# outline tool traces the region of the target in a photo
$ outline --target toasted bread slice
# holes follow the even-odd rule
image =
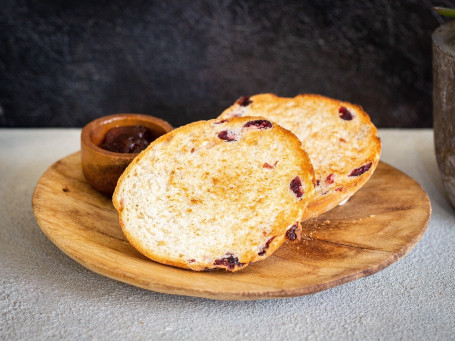
[[[318,95],[310,94],[299,95],[293,98],[284,98],[271,94],[260,94],[250,97],[242,97],[222,113],[218,118],[223,119],[239,116],[262,116],[277,123],[297,135],[309,156],[315,171],[317,182],[316,190],[317,194],[309,206],[312,216],[317,216],[331,209],[349,199],[372,175],[379,161],[381,149],[381,142],[377,135],[377,130],[364,110],[359,106]]]
[[[160,263],[200,271],[220,268],[236,272],[251,263],[269,257],[286,239],[295,239],[300,227],[298,223],[307,216],[306,206],[314,194],[314,173],[308,157],[296,136],[277,124],[262,118],[239,117],[225,120],[199,121],[176,129],[152,142],[149,147],[136,157],[120,178],[113,196],[113,202],[118,213],[123,232],[131,244],[144,255]]]

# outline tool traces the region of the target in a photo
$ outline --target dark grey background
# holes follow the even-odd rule
[[[160,116],[176,127],[195,120],[213,118],[240,96],[271,91],[282,96],[293,96],[299,93],[318,93],[361,104],[379,127],[432,127],[431,33],[444,20],[431,9],[435,5],[455,6],[455,1],[320,1],[218,1],[214,0],[186,1],[177,0],[169,1],[24,1],[2,0],[0,9],[0,127],[81,127],[93,118],[119,112],[137,112]]]

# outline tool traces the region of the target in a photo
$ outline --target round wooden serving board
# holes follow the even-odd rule
[[[80,153],[75,153],[55,163],[43,174],[36,187],[33,198],[33,207],[38,223],[45,235],[67,255],[89,269],[105,276],[143,288],[164,293],[228,300],[243,300],[288,297],[315,293],[377,272],[391,264],[408,253],[423,235],[428,224],[431,211],[429,199],[421,187],[412,179],[389,165],[381,163],[367,184],[344,205],[336,208],[304,224],[302,240],[297,244],[286,243],[266,260],[255,263],[236,273],[222,271],[206,272],[194,272],[160,264],[145,258],[130,245],[122,234],[117,215],[109,198],[98,193],[87,184],[81,171]]]

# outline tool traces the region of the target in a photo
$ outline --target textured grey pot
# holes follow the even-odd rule
[[[433,120],[435,149],[438,165],[441,175],[450,203],[455,207],[455,20],[441,26],[434,31],[432,36],[433,46]]]

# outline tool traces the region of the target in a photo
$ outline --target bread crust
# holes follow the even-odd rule
[[[113,204],[119,215],[120,224],[127,239],[137,250],[150,259],[165,264],[198,271],[217,269],[237,271],[256,261],[267,258],[284,242],[287,232],[299,226],[298,222],[309,217],[307,206],[315,193],[314,188],[315,179],[312,165],[298,138],[292,133],[273,122],[259,117],[240,117],[224,120],[198,121],[176,129],[152,142],[149,147],[138,155],[120,177],[113,196]]]
[[[313,165],[317,181],[316,194],[309,206],[312,218],[322,214],[348,199],[367,182],[373,173],[379,161],[381,150],[381,142],[377,134],[377,129],[371,121],[369,116],[360,106],[315,94],[302,94],[292,98],[279,97],[274,94],[261,94],[239,99],[217,118],[222,119],[239,116],[252,116],[259,115],[276,122],[297,135],[308,154]]]

